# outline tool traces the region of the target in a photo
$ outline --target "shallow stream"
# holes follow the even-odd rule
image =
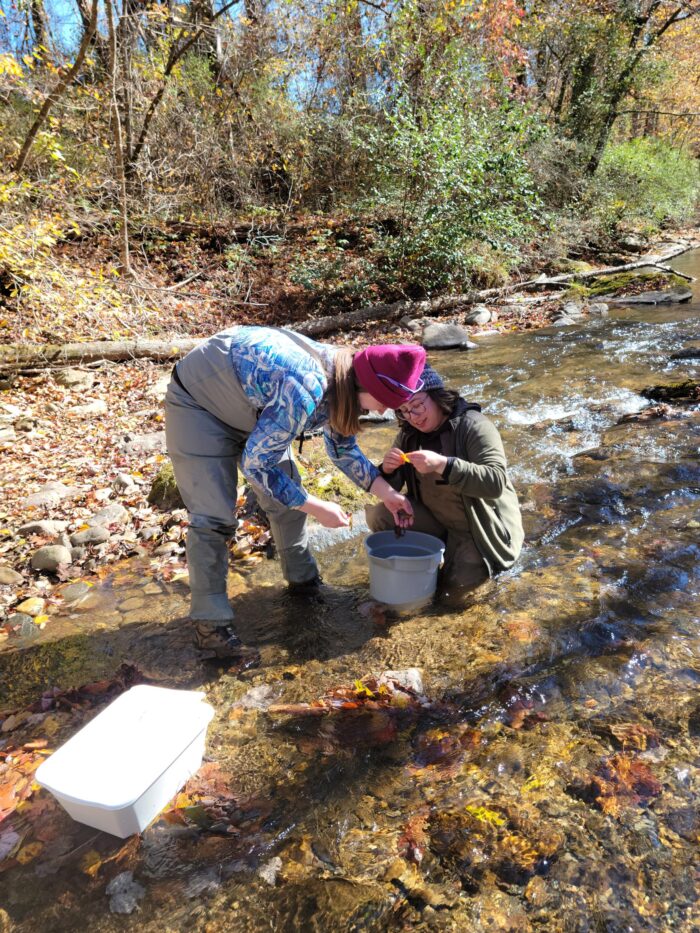
[[[700,405],[674,405],[654,416],[642,388],[700,376],[700,359],[671,360],[673,352],[700,345],[700,280],[691,304],[613,309],[609,317],[519,334],[481,336],[478,351],[445,353],[431,360],[452,385],[480,404],[501,430],[526,523],[527,546],[516,568],[486,585],[471,605],[434,604],[417,612],[392,614],[371,603],[360,535],[319,553],[327,590],[323,604],[295,605],[286,598],[276,561],[241,562],[230,577],[242,638],[261,651],[261,667],[240,674],[197,660],[183,618],[187,588],[156,576],[147,562],[125,564],[29,645],[15,644],[0,654],[3,706],[31,704],[47,686],[72,687],[112,675],[127,661],[153,683],[206,690],[217,714],[210,728],[205,776],[178,808],[129,844],[70,822],[42,791],[6,822],[37,853],[0,874],[0,930],[280,931],[454,930],[459,931],[692,931],[700,929],[698,850],[700,827]],[[304,718],[269,714],[270,703],[304,703],[369,674],[419,668],[428,702],[395,718],[382,713]],[[111,914],[107,883],[122,871],[133,871],[138,908],[129,915]],[[72,731],[70,711],[37,718],[34,735],[64,738]],[[368,429],[364,446],[378,456],[393,438],[391,427]],[[700,253],[676,259],[673,266],[700,278]]]

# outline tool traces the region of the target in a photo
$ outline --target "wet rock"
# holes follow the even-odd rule
[[[131,455],[134,454],[165,452],[166,446],[165,432],[162,431],[141,435],[126,434],[123,439],[122,448],[124,452]]]
[[[663,385],[657,385],[645,388],[641,392],[642,397],[655,401],[670,402],[695,402],[700,400],[700,383],[690,380],[685,380],[680,382]]]
[[[11,715],[4,719],[1,730],[4,734],[15,730],[28,721],[32,714],[28,710],[24,710]]]
[[[92,527],[97,526],[109,526],[115,524],[122,524],[127,521],[129,514],[128,510],[118,503],[113,503],[98,512],[86,520],[87,524]]]
[[[438,350],[457,349],[475,349],[477,345],[471,341],[469,332],[457,324],[448,324],[434,323],[427,326],[423,332],[421,342],[426,349]]]
[[[60,565],[70,565],[73,560],[72,551],[61,545],[50,545],[38,549],[32,556],[31,561],[31,565],[34,570],[43,571],[53,573],[58,569]]]
[[[20,628],[27,623],[33,623],[33,620],[31,616],[25,613],[15,611],[8,616],[7,620],[7,624],[14,628]]]
[[[73,368],[59,370],[54,377],[57,384],[67,388],[78,388],[84,390],[90,389],[94,385],[95,377],[93,373]]]
[[[70,603],[75,602],[85,596],[91,589],[90,585],[82,581],[80,581],[64,586],[60,591],[60,595],[66,603]]]
[[[689,347],[671,354],[670,359],[675,360],[700,359],[700,346],[695,346],[693,347]]]
[[[465,315],[464,320],[466,324],[482,325],[488,323],[492,320],[492,312],[486,305],[480,304],[475,306]]]
[[[588,305],[587,309],[590,316],[605,316],[609,314],[609,307],[606,303],[600,302],[596,302]]]
[[[133,872],[127,871],[118,875],[110,881],[106,888],[105,892],[110,898],[110,909],[111,913],[130,914],[138,907],[138,902],[145,894],[145,889],[133,879]]]
[[[26,614],[32,617],[42,614],[45,607],[45,600],[40,597],[30,597],[15,607],[17,612]]]
[[[110,536],[110,531],[101,524],[99,524],[77,533],[70,536],[70,544],[75,547],[80,547],[86,545],[103,543],[109,540]]]
[[[569,301],[564,304],[561,312],[571,318],[579,318],[583,317],[583,308],[581,302]]]
[[[18,529],[18,535],[24,535],[35,534],[50,537],[56,536],[65,530],[68,523],[64,521],[52,520],[44,520],[26,523]]]
[[[257,871],[258,876],[268,884],[272,886],[276,885],[276,879],[278,874],[282,868],[282,859],[279,857],[275,857],[259,867]]]
[[[623,304],[647,304],[652,305],[687,302],[692,299],[692,290],[688,288],[674,288],[669,290],[649,291],[637,295],[619,296],[605,296],[606,301]]]
[[[384,685],[391,686],[396,683],[411,690],[420,695],[424,693],[421,670],[417,668],[410,668],[396,671],[389,670],[382,672],[378,680],[379,685]]]
[[[81,418],[86,418],[95,417],[107,413],[108,409],[107,403],[103,400],[99,399],[95,399],[83,405],[76,406],[68,410],[67,414],[72,417]]]
[[[26,508],[39,506],[52,507],[57,505],[62,501],[66,499],[75,497],[79,491],[76,487],[69,487],[58,481],[51,481],[40,488],[37,492],[32,494],[23,500],[21,505]]]
[[[28,639],[32,639],[37,637],[41,631],[40,627],[30,618],[25,618],[20,625],[18,633],[21,638]]]
[[[247,691],[245,695],[233,705],[245,709],[251,709],[266,710],[278,697],[280,692],[279,688],[266,684],[262,684]]]
[[[165,511],[170,511],[174,509],[184,508],[184,503],[177,486],[171,462],[166,462],[161,467],[152,484],[147,500],[149,504]]]
[[[145,601],[142,597],[131,597],[119,604],[119,610],[122,612],[128,612],[143,608]]]
[[[20,585],[23,581],[23,577],[7,565],[0,565],[0,585]]]

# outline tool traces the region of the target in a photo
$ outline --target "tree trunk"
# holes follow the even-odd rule
[[[202,338],[182,338],[173,340],[106,341],[57,345],[24,345],[20,346],[8,345],[0,346],[0,374],[30,369],[85,364],[104,360],[113,361],[125,361],[139,359],[148,359],[159,362],[176,361],[200,343]]]
[[[84,32],[80,47],[73,66],[64,73],[53,90],[45,100],[23,143],[20,153],[14,166],[14,171],[19,174],[23,169],[36,136],[46,120],[53,105],[58,101],[80,71],[97,26],[97,0],[93,0],[91,10],[89,28]]]

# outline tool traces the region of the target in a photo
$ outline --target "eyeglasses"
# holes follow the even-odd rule
[[[403,405],[396,409],[396,414],[403,418],[411,418],[420,415],[424,413],[430,396],[426,394],[422,400],[416,400],[412,405]]]
[[[400,388],[412,396],[419,392],[423,389],[424,383],[422,379],[419,379],[417,386],[415,388],[411,388],[397,381],[390,377],[380,373],[375,373],[376,377],[396,388]]]

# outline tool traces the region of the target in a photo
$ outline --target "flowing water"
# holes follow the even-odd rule
[[[700,931],[698,844],[700,840],[700,545],[700,405],[677,405],[655,414],[640,392],[647,385],[699,378],[700,359],[671,360],[673,352],[700,344],[700,283],[692,303],[656,308],[623,308],[576,325],[503,336],[481,336],[476,352],[443,354],[431,361],[471,400],[479,401],[502,433],[527,528],[526,548],[516,568],[488,583],[468,606],[437,602],[416,612],[388,613],[370,601],[361,535],[322,550],[319,561],[328,587],[323,603],[295,606],[283,592],[277,562],[239,563],[231,577],[241,636],[261,651],[261,667],[241,673],[199,662],[182,621],[187,589],[145,564],[129,563],[48,627],[35,643],[10,645],[0,657],[0,677],[16,707],[33,702],[49,684],[67,688],[112,675],[127,661],[155,684],[205,689],[217,714],[210,728],[206,769],[174,810],[128,844],[71,822],[42,791],[6,821],[28,852],[0,875],[0,930],[223,930]],[[368,674],[420,668],[426,700],[412,708],[306,718],[269,713],[270,703],[306,703]],[[127,869],[138,884],[135,913],[111,914],[107,883]],[[35,719],[33,736],[64,740],[77,726],[66,706]],[[393,430],[381,425],[368,430],[363,443],[376,457],[388,446]],[[675,268],[700,277],[700,254],[679,257]]]

